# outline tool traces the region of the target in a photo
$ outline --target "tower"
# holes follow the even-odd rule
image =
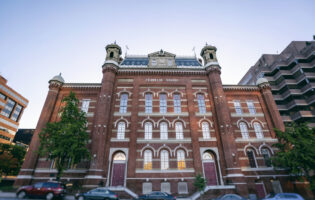
[[[92,136],[92,140],[91,151],[92,159],[90,164],[90,168],[85,178],[86,184],[98,185],[100,180],[103,180],[106,175],[107,157],[105,158],[105,150],[109,142],[107,142],[108,138],[108,134],[110,125],[109,123],[110,119],[111,107],[112,100],[116,75],[119,67],[119,58],[121,54],[121,48],[115,42],[114,44],[110,44],[105,47],[106,51],[106,57],[105,62],[102,67],[102,71],[103,75],[101,89],[98,98],[96,108],[95,116],[95,120],[93,125]]]
[[[208,76],[209,81],[213,99],[212,100],[215,106],[214,115],[217,120],[217,123],[221,141],[222,146],[223,156],[225,160],[225,183],[243,183],[237,186],[238,191],[244,195],[248,194],[247,188],[242,185],[245,181],[244,176],[242,173],[237,153],[237,147],[235,143],[234,133],[233,128],[230,111],[229,112],[228,104],[223,88],[221,78],[220,76],[221,72],[221,68],[218,62],[217,63],[216,52],[217,48],[215,46],[207,45],[202,49],[201,54],[204,60],[204,66]]]

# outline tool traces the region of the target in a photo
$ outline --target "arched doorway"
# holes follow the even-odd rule
[[[113,159],[112,165],[112,169],[111,178],[112,176],[111,182],[111,186],[124,186],[125,178],[126,159],[126,155],[122,152],[118,152],[114,154]]]
[[[216,165],[216,161],[215,157],[213,153],[209,151],[207,151],[203,153],[202,158],[203,167],[204,171],[204,175],[207,182],[207,185],[218,185],[218,179]]]

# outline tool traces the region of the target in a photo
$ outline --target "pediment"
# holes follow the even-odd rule
[[[160,51],[154,52],[150,54],[148,54],[148,57],[174,57],[177,55],[168,52],[161,49]]]

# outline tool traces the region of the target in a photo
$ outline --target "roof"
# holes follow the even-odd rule
[[[149,62],[149,57],[147,56],[126,56],[125,58],[120,65],[123,66],[147,66]],[[199,62],[196,57],[191,57],[185,56],[187,57],[175,57],[175,64],[178,66],[195,66],[199,67],[202,66]]]

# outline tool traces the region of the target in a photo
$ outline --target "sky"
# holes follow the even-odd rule
[[[193,47],[198,57],[201,50],[206,43],[216,46],[218,60],[222,68],[222,78],[223,84],[237,84],[249,68],[255,64],[262,54],[266,53],[270,54],[279,53],[292,41],[312,40],[315,33],[315,0],[190,0],[138,0],[112,1],[84,0],[55,0],[51,1],[33,0],[0,0],[0,74],[8,80],[8,85],[28,99],[29,103],[20,121],[20,128],[35,128],[48,91],[48,81],[54,76],[61,72],[66,82],[81,82],[100,83],[102,76],[101,67],[105,58],[105,46],[116,41],[122,48],[124,57],[128,45],[128,54],[137,54],[146,55],[161,49],[179,55],[194,55]]]

